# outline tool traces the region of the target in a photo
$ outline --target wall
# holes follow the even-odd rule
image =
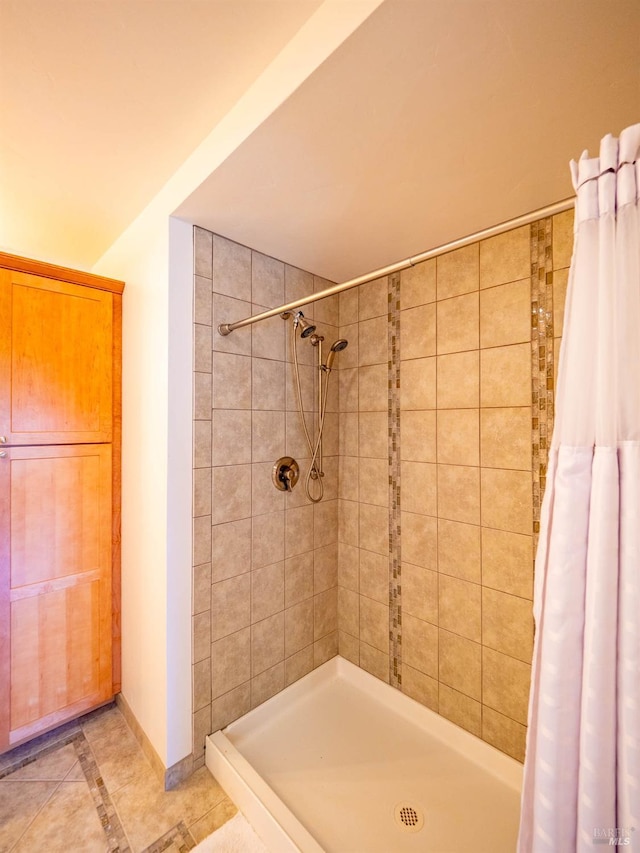
[[[506,233],[441,256],[382,281],[368,284],[340,295],[340,336],[351,340],[340,366],[339,650],[342,655],[504,751],[522,760],[524,753],[533,633],[531,609],[534,541],[546,468],[546,443],[552,428],[554,377],[572,238],[571,212]]]
[[[330,286],[325,280],[196,227],[195,232],[194,318],[193,505],[193,726],[195,763],[204,761],[204,737],[259,704],[337,653],[337,554],[338,396],[337,372],[329,395],[325,450],[325,499],[317,505],[306,500],[301,482],[290,495],[275,489],[270,478],[273,464],[281,455],[295,456],[304,472],[309,454],[302,434],[288,360],[290,324],[277,317],[222,337],[216,327]],[[313,317],[328,345],[338,337],[338,298],[312,305],[306,316]],[[306,341],[299,342],[303,395],[309,410],[315,408],[313,360],[317,351]]]

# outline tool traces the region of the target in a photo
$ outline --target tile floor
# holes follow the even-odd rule
[[[0,853],[76,853],[174,853],[190,850],[234,815],[238,810],[204,766],[172,791],[165,791],[117,707],[110,705],[0,756]]]

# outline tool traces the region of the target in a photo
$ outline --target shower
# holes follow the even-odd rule
[[[310,501],[315,503],[321,501],[324,491],[322,478],[324,477],[322,452],[322,442],[326,411],[330,376],[337,353],[343,351],[348,345],[347,339],[339,339],[331,345],[326,361],[323,363],[323,346],[324,336],[317,333],[315,325],[304,317],[302,310],[294,313],[286,312],[281,315],[284,320],[292,318],[291,348],[297,404],[302,427],[311,456],[308,470],[304,482],[305,492]],[[316,435],[312,438],[304,415],[297,347],[298,329],[300,329],[299,337],[309,341],[317,350],[316,366],[317,372],[317,404],[318,418]],[[312,494],[311,481],[317,483],[316,494]]]

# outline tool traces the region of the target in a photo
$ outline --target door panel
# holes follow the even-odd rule
[[[7,445],[50,444],[111,441],[113,381],[112,370],[112,293],[8,270],[0,270],[0,435],[5,436]]]
[[[10,447],[0,462],[0,576],[0,620],[10,622],[10,636],[0,649],[0,677],[7,673],[0,712],[0,748],[10,746],[43,729],[67,720],[111,697],[111,448],[108,444],[46,447]]]

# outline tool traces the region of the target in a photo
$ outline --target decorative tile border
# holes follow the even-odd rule
[[[389,681],[392,686],[401,687],[402,642],[401,583],[401,522],[400,475],[400,274],[396,273],[388,277],[388,452],[389,488],[389,633],[390,646],[389,669]]]
[[[143,850],[142,853],[162,853],[170,848],[181,853],[192,850],[197,845],[184,823],[181,820],[176,826],[171,829],[152,844]]]
[[[546,480],[549,445],[552,437],[554,413],[554,352],[553,297],[552,230],[552,218],[546,218],[530,224],[531,266],[531,345],[532,367],[532,464],[534,551],[535,555],[540,526],[540,511]]]

